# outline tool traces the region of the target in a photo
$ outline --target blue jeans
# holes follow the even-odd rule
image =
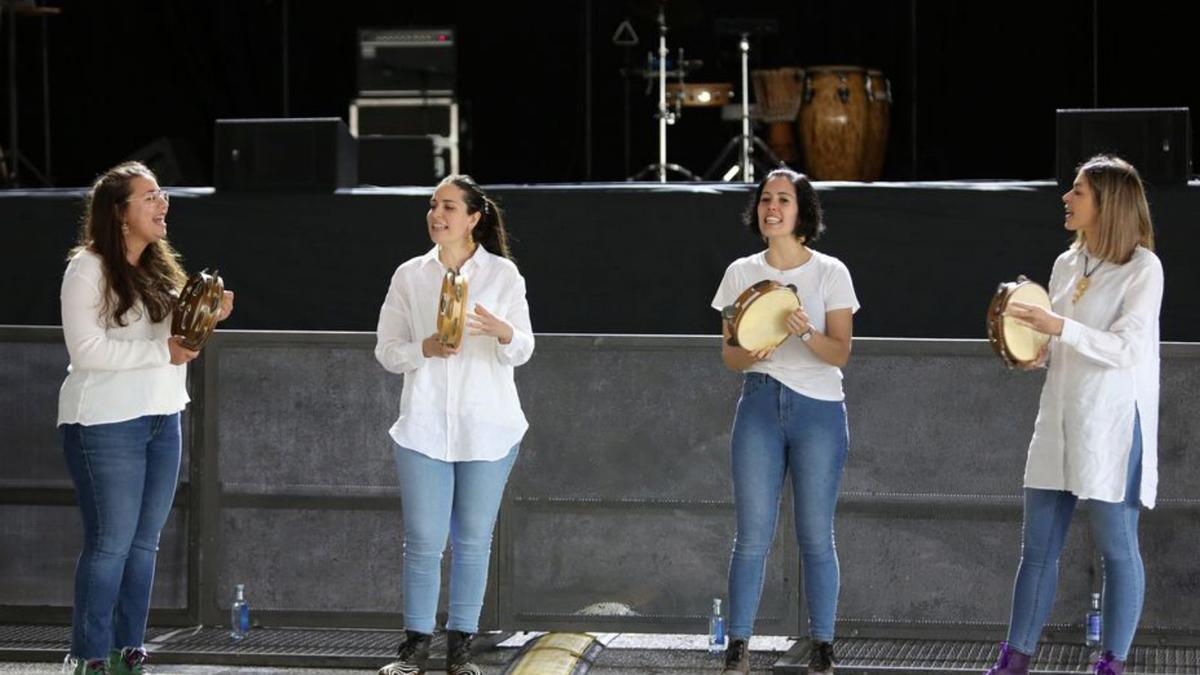
[[[515,445],[504,458],[496,461],[445,462],[397,445],[395,450],[403,509],[404,537],[404,620],[406,629],[428,634],[434,632],[441,579],[441,559],[449,536],[452,552],[447,629],[471,633],[477,632],[486,586],[493,531],[506,482],[519,450]]]
[[[839,568],[834,542],[834,514],[840,481],[848,450],[848,428],[844,402],[816,400],[796,393],[769,376],[750,372],[745,377],[732,431],[732,469],[737,526],[729,571],[730,638],[750,638],[763,587],[766,561],[775,534],[785,476],[791,471],[797,541],[801,550],[811,635],[815,640],[832,641],[839,584]]]
[[[1103,558],[1103,604],[1102,608],[1103,648],[1122,660],[1126,659],[1142,610],[1145,584],[1144,569],[1139,549],[1137,530],[1139,517],[1142,442],[1140,416],[1136,416],[1124,500],[1121,504],[1088,499],[1091,531]],[[1025,492],[1025,503],[1021,559],[1014,588],[1012,613],[1008,640],[1014,650],[1032,655],[1052,607],[1056,592],[1059,559],[1078,498],[1070,492],[1027,488]]]
[[[93,425],[67,424],[61,427],[65,459],[75,486],[83,524],[84,544],[76,566],[71,656],[82,659],[105,658],[112,649],[143,646],[160,533],[169,515],[176,490],[181,458],[180,413],[168,415],[146,416],[123,422]]]

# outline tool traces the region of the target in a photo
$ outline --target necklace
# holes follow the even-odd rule
[[[1103,265],[1103,260],[1098,261],[1097,266],[1089,271],[1088,267],[1090,260],[1086,254],[1084,255],[1085,261],[1083,276],[1079,280],[1076,285],[1075,291],[1072,298],[1072,303],[1078,302],[1090,285],[1090,277]]]

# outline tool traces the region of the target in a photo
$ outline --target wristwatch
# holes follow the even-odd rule
[[[807,330],[803,333],[799,335],[800,340],[806,342],[810,341],[812,337],[813,333],[813,329],[811,325],[810,325]]]

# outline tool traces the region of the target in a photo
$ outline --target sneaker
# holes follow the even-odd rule
[[[125,648],[119,651],[115,650],[110,653],[108,663],[108,672],[112,675],[147,675],[151,672],[144,665],[148,657],[146,650],[142,648]]]
[[[747,639],[731,639],[727,648],[725,658],[725,666],[723,671],[723,675],[747,675],[750,671],[748,644]]]
[[[95,659],[91,660],[75,659],[74,664],[73,675],[109,675],[108,662],[104,659]]]
[[[1102,656],[1093,666],[1093,671],[1095,675],[1124,675],[1125,662],[1116,659],[1114,655],[1111,651],[1105,651]]]
[[[428,634],[420,633],[413,631],[406,631],[406,637],[397,650],[397,659],[378,670],[378,675],[419,675],[424,673],[424,664],[428,657],[432,636]]]
[[[832,642],[817,641],[812,644],[809,662],[807,671],[809,675],[832,675],[834,671],[833,665],[835,661]]]
[[[472,651],[472,644],[475,634],[452,630],[448,630],[447,635],[447,647],[446,668],[448,675],[482,675],[481,669],[471,661]]]

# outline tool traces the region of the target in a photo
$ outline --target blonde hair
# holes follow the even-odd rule
[[[1077,231],[1074,246],[1107,261],[1119,264],[1127,263],[1139,244],[1152,251],[1154,247],[1153,227],[1142,181],[1137,171],[1131,164],[1116,156],[1096,155],[1082,164],[1078,169],[1087,179],[1093,193],[1097,214],[1095,225],[1092,229],[1094,240],[1089,242],[1085,231]]]

